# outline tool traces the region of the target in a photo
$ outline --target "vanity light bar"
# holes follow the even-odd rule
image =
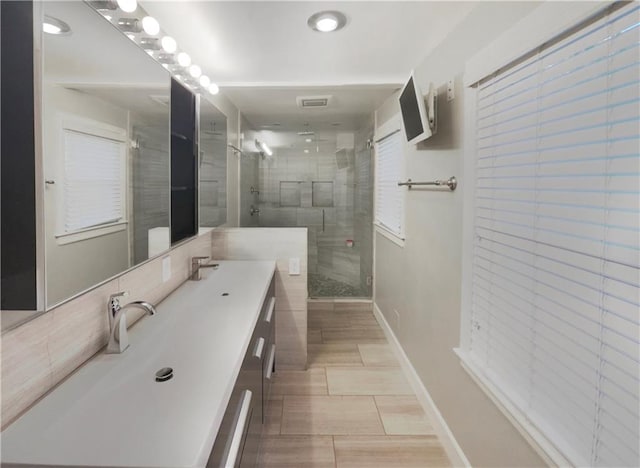
[[[124,34],[146,52],[155,60],[171,73],[173,77],[181,81],[200,94],[217,94],[219,90],[218,86],[205,76],[199,66],[192,63],[189,55],[179,49],[175,40],[163,32],[157,20],[147,14],[136,0],[86,0],[84,1],[106,20],[113,24]]]

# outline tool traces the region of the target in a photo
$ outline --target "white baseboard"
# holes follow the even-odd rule
[[[378,306],[374,303],[374,314],[377,320],[384,332],[388,341],[415,393],[446,452],[451,462],[454,467],[471,467],[470,463],[463,451],[450,430],[447,424],[407,356]]]

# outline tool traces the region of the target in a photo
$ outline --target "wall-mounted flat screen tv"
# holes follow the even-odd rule
[[[408,143],[417,143],[430,137],[435,133],[436,125],[435,113],[436,99],[431,85],[425,104],[425,98],[415,81],[413,73],[403,88],[400,94],[399,100],[404,130]]]

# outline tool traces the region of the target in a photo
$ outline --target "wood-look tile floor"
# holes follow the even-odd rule
[[[275,375],[269,407],[267,411],[258,465],[265,468],[325,468],[366,468],[449,467],[450,463],[421,407],[371,310],[371,305],[328,303],[326,306],[316,304],[308,310],[308,371],[281,371]]]

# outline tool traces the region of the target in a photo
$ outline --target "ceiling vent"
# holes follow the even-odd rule
[[[296,99],[298,107],[305,108],[325,108],[330,106],[332,100],[332,96],[298,96]]]

